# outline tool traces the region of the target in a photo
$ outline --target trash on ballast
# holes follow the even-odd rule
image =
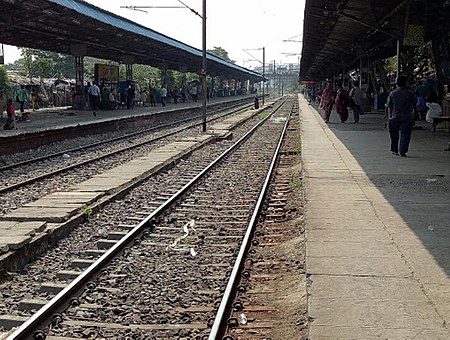
[[[197,253],[194,248],[190,248],[190,252],[191,256],[195,257],[197,254]]]
[[[427,178],[426,181],[428,183],[433,183],[437,182],[437,179],[433,178]]]
[[[97,231],[97,235],[100,236],[107,236],[108,234],[107,230],[104,228],[99,228]]]
[[[173,243],[167,246],[166,249],[167,250],[170,248],[175,249],[178,244],[178,243],[189,236],[189,226],[194,232],[195,230],[195,220],[191,220],[191,221],[187,223],[183,226],[183,230],[184,234],[181,236],[175,239]]]
[[[69,154],[65,153],[64,155],[63,153],[63,158],[66,158],[67,159],[71,157]]]
[[[243,325],[247,324],[248,321],[246,315],[243,313],[242,312],[239,316],[238,320],[239,322],[239,324]]]
[[[426,228],[430,231],[434,231],[434,226],[430,225]]]

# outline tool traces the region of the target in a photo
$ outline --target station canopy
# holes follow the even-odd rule
[[[330,72],[337,70],[342,70],[343,66],[348,67],[359,64],[359,57],[364,56],[374,59],[387,58],[396,55],[397,41],[403,37],[407,11],[411,0],[306,0],[302,56],[301,59],[300,80],[318,79]]]
[[[0,0],[0,42],[7,44],[50,51],[67,54],[77,54],[110,60],[123,63],[136,63],[149,65],[160,68],[199,73],[201,69],[202,51],[145,27],[80,0]],[[224,60],[208,53],[208,74],[214,76],[223,76],[235,79],[258,81],[263,79],[262,75]]]

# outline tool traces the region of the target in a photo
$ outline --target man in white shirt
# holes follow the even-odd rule
[[[96,112],[98,109],[100,101],[100,88],[98,87],[96,82],[94,81],[92,86],[90,87],[88,91],[89,95],[89,101],[90,101],[93,112],[93,115],[96,116]]]

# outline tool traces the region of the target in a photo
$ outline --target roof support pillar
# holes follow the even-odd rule
[[[75,90],[76,94],[74,104],[74,109],[82,109],[85,105],[86,99],[84,95],[84,57],[87,53],[87,46],[84,44],[72,44],[70,47],[70,51],[72,55],[74,55],[75,61],[74,59],[75,73]]]
[[[76,94],[74,104],[74,108],[80,110],[85,106],[86,100],[84,93],[84,57],[82,56],[75,56],[75,90]]]
[[[125,65],[126,69],[126,81],[130,81],[130,83],[133,79],[132,65],[135,63],[135,56],[133,55],[123,55],[122,57],[122,61]]]
[[[125,64],[126,70],[126,81],[132,81],[133,79],[133,75],[132,68],[133,64]]]
[[[167,68],[163,68],[159,70],[161,71],[161,76],[160,80],[161,84],[162,85],[166,87],[167,87]]]
[[[411,81],[413,81],[414,75],[414,67],[415,69],[414,60],[414,49],[410,47],[403,45],[399,40],[397,43],[397,57],[398,61],[397,70],[397,75],[403,75],[407,77]]]
[[[361,57],[360,60],[360,88],[363,90],[368,90],[369,86],[369,58],[367,57]]]

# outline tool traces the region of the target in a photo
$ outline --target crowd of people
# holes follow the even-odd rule
[[[159,89],[150,83],[147,89],[139,89],[132,83],[123,89],[121,88],[114,90],[112,86],[108,86],[104,83],[99,85],[94,81],[92,84],[88,82],[84,90],[85,101],[91,108],[95,117],[99,109],[106,110],[113,110],[119,108],[125,108],[129,110],[134,109],[136,105],[155,107],[157,106],[157,98],[163,107],[167,105],[168,100],[172,100],[174,104],[183,103],[190,101],[197,102],[199,97],[199,91],[197,85],[192,85],[189,89],[184,86],[180,87],[168,88],[163,84]],[[207,97],[208,101],[213,94],[207,87]],[[72,101],[73,106],[75,103],[75,91]]]
[[[311,87],[307,88],[305,93],[310,103],[315,105],[318,103],[320,108],[324,109],[324,120],[328,125],[331,115],[334,105],[342,123],[347,122],[349,117],[349,108],[352,109],[353,115],[354,123],[358,123],[363,110],[363,93],[356,81],[349,93],[341,84],[336,92],[333,90],[331,84],[329,83],[322,87]]]
[[[433,124],[433,119],[443,115],[442,105],[441,101],[435,88],[424,85],[423,81],[418,81],[414,89],[411,84],[405,76],[399,76],[396,81],[397,88],[390,92],[385,105],[385,118],[389,120],[385,125],[389,131],[391,142],[391,151],[393,155],[398,155],[402,157],[406,157],[409,147],[412,131],[416,120],[423,120]],[[323,119],[328,125],[334,106],[342,124],[348,121],[349,115],[349,107],[353,112],[353,119],[354,123],[358,123],[363,112],[363,103],[364,95],[357,82],[355,82],[349,93],[343,86],[339,86],[336,92],[332,88],[331,83],[327,83],[322,87],[309,87],[305,90],[305,94],[310,104],[317,105],[324,111]]]
[[[192,83],[187,86],[168,88],[164,85],[157,87],[150,83],[147,88],[142,89],[136,84],[132,82],[127,82],[124,87],[123,84],[108,84],[104,82],[99,83],[95,81],[89,82],[84,87],[81,95],[77,93],[73,84],[68,91],[68,104],[74,107],[81,108],[91,108],[93,116],[97,116],[98,110],[113,110],[121,108],[131,110],[138,106],[145,106],[156,107],[158,102],[165,107],[168,101],[172,101],[174,104],[190,102],[197,102],[201,93],[201,89],[196,83]],[[42,100],[37,91],[32,88],[27,90],[23,84],[17,91],[15,98],[7,98],[7,119],[2,128],[8,130],[15,129],[17,120],[29,121],[30,112],[25,109],[26,107],[33,111],[38,110],[42,104]],[[208,86],[207,91],[207,100],[214,96],[213,92]],[[16,115],[16,106],[20,111],[20,115]]]

